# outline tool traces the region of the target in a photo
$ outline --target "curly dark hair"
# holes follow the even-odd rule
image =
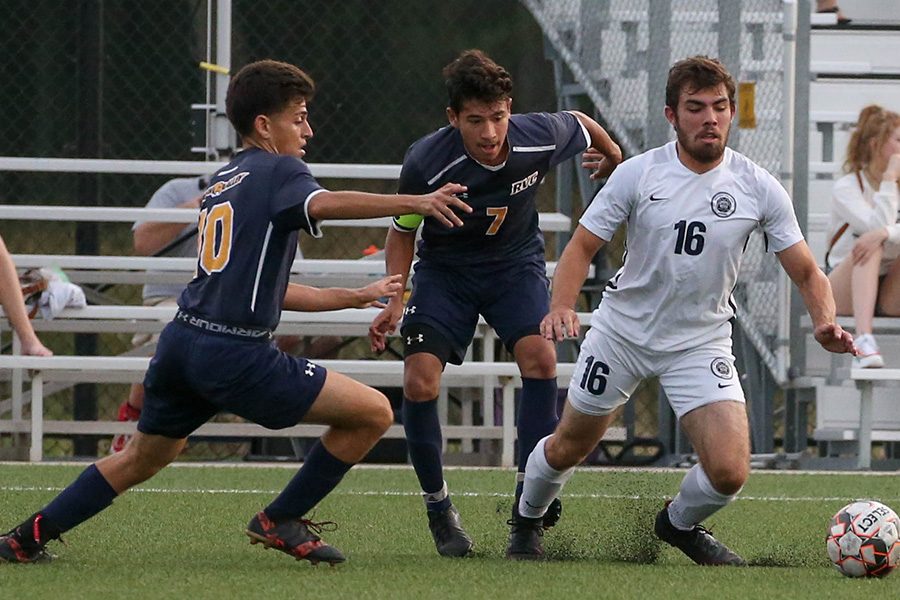
[[[677,108],[680,95],[682,91],[696,92],[700,90],[725,84],[729,100],[733,105],[735,101],[736,85],[734,79],[723,64],[718,59],[705,56],[697,55],[678,61],[670,68],[665,93],[666,105],[673,109]]]
[[[254,119],[259,115],[273,115],[283,110],[290,104],[299,100],[311,101],[315,93],[315,84],[311,77],[294,65],[274,60],[266,59],[245,65],[231,78],[226,95],[226,113],[229,120],[240,135],[245,136],[252,133]]]
[[[463,52],[443,69],[443,74],[448,94],[448,105],[454,112],[459,112],[466,101],[475,100],[485,103],[492,103],[509,98],[512,90],[512,79],[509,73],[480,50],[472,49]]]

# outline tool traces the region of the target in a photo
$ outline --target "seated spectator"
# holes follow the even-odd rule
[[[816,13],[832,13],[836,14],[838,25],[847,25],[853,20],[846,17],[837,4],[837,0],[817,0],[816,5]]]
[[[27,314],[15,265],[1,237],[0,238],[0,303],[10,324],[18,336],[22,346],[22,354],[37,356],[51,356],[53,353],[43,345],[36,335]]]
[[[900,176],[900,115],[876,105],[863,108],[848,145],[844,167],[847,174],[835,182],[832,197],[830,242],[826,260],[838,315],[852,315],[855,320],[856,333],[855,341],[860,353],[855,359],[860,367],[879,368],[885,365],[872,331],[873,316],[900,316],[900,223],[898,219],[898,180]]]

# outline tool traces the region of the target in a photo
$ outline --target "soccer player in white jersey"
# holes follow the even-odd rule
[[[814,337],[827,351],[856,353],[851,335],[835,323],[835,306],[827,277],[820,271],[800,231],[788,195],[774,177],[742,155],[725,147],[735,110],[735,81],[718,60],[697,56],[677,62],[668,73],[665,114],[677,134],[677,140],[622,162],[587,209],[561,258],[554,278],[550,311],[540,324],[543,336],[559,341],[579,333],[579,323],[573,307],[593,256],[613,235],[620,223],[627,222],[627,252],[623,267],[609,282],[583,341],[561,421],[553,434],[540,440],[528,459],[524,487],[510,534],[521,538],[516,546],[532,550],[519,558],[543,557],[541,517],[581,461],[595,448],[613,419],[614,410],[625,403],[642,379],[656,375],[700,460],[684,477],[679,492],[656,516],[655,533],[701,565],[743,565],[747,564],[699,524],[734,499],[749,475],[749,435],[744,395],[733,362],[730,321],[735,313],[731,297],[748,237],[759,226],[791,280],[797,285],[815,326]]]

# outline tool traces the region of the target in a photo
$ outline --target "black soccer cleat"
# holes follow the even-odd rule
[[[0,562],[13,563],[26,563],[47,562],[56,557],[46,550],[45,543],[51,539],[60,539],[58,533],[50,533],[43,530],[42,524],[43,516],[39,514],[35,514],[23,523],[0,537]]]
[[[654,530],[657,536],[663,541],[679,549],[692,560],[699,565],[728,566],[747,566],[746,561],[712,536],[711,532],[698,524],[688,531],[681,530],[673,526],[668,515],[668,509],[669,501],[657,515]]]
[[[465,557],[470,553],[474,545],[473,541],[462,527],[459,511],[452,505],[443,511],[427,511],[428,523],[437,551],[441,556],[452,557]]]
[[[544,529],[548,529],[554,527],[560,519],[562,514],[562,506],[560,498],[555,498],[551,503],[543,517],[543,525]],[[516,505],[518,505],[517,501]]]
[[[512,518],[507,521],[510,529],[506,554],[507,558],[515,560],[543,560],[544,552],[542,540],[546,527],[544,523],[545,517],[533,518],[527,518],[519,515],[517,505],[514,505]]]
[[[321,532],[326,525],[335,525],[331,522],[315,523],[305,519],[293,519],[276,523],[270,520],[262,510],[251,519],[246,528],[245,532],[251,539],[251,544],[261,543],[267,548],[273,548],[292,556],[299,560],[307,560],[314,565],[320,562],[325,562],[333,566],[346,560],[340,551],[324,542],[317,534]]]

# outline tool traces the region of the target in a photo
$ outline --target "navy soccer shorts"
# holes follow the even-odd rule
[[[244,340],[205,332],[173,322],[164,329],[144,380],[145,392],[144,406],[137,427],[140,432],[175,438],[184,438],[219,412],[229,412],[270,429],[286,428],[299,423],[319,394],[325,382],[326,369],[306,360],[283,353],[270,342]]]
[[[549,284],[543,259],[505,264],[492,269],[467,266],[454,270],[418,263],[413,280],[413,290],[405,309],[401,329],[404,341],[406,356],[419,352],[428,352],[437,356],[445,363],[462,364],[466,350],[472,340],[480,313],[495,331],[508,350],[512,350],[518,340],[528,335],[538,334],[540,323],[549,310]],[[444,339],[438,341],[427,339],[432,330]]]

